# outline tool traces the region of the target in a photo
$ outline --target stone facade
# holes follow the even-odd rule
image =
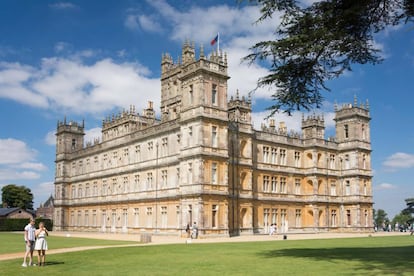
[[[152,103],[139,115],[132,106],[129,110],[105,119],[102,126],[102,138],[84,145],[84,122],[58,122],[57,131],[54,224],[54,231],[93,231],[106,232],[182,234],[187,225],[198,224],[200,235],[215,235],[228,236],[261,233],[268,233],[271,224],[277,224],[277,232],[313,232],[317,231],[350,232],[372,231],[372,183],[369,105],[355,103],[335,107],[336,137],[325,139],[324,117],[313,115],[302,119],[302,133],[288,132],[283,122],[276,126],[274,119],[257,131],[252,125],[250,99],[238,96],[227,99],[227,56],[216,52],[206,58],[202,47],[197,59],[194,46],[187,42],[183,45],[181,59],[175,63],[169,54],[162,55],[161,70],[161,119],[156,118]]]

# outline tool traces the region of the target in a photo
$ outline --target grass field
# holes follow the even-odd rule
[[[0,275],[25,275],[33,273],[38,273],[44,275],[414,275],[414,260],[412,256],[414,249],[414,236],[401,236],[308,240],[280,240],[264,242],[183,244],[171,245],[158,245],[101,249],[49,255],[48,254],[45,267],[35,267],[21,268],[22,258],[0,262]],[[82,244],[96,245],[111,242],[98,240],[81,239]],[[54,237],[57,244],[66,244],[65,237]],[[0,233],[0,245],[5,243]]]

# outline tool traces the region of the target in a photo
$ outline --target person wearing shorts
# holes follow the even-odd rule
[[[35,230],[36,232],[35,224],[35,220],[31,217],[29,224],[25,226],[24,231],[24,238],[25,242],[26,250],[24,257],[24,260],[22,265],[23,267],[27,267],[27,257],[29,256],[29,263],[28,265],[31,266],[33,265],[33,254],[35,242]]]

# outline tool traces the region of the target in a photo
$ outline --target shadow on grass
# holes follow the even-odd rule
[[[46,261],[45,264],[45,266],[57,265],[61,265],[66,263],[65,262],[61,262],[51,261]]]
[[[261,252],[259,255],[267,258],[288,257],[295,258],[310,258],[316,261],[339,262],[359,262],[360,264],[352,264],[349,269],[359,269],[365,271],[380,271],[384,273],[403,273],[414,272],[414,260],[411,256],[414,251],[414,246],[403,246],[401,247],[390,247],[360,248],[356,247],[324,248],[300,248],[273,250]]]

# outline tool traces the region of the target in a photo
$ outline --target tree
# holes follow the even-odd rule
[[[389,221],[387,213],[382,209],[375,210],[374,208],[374,222],[377,227],[382,227],[383,224]]]
[[[414,217],[413,219],[412,214],[414,214],[414,198],[407,198],[409,199],[405,199],[405,200],[407,207],[400,213],[407,215],[408,215],[412,218],[407,221],[407,222],[411,224],[414,222]]]
[[[3,187],[2,188],[2,202],[3,206],[10,207],[18,207],[24,209],[33,209],[33,195],[30,189],[24,186],[18,186],[14,184],[10,184]]]
[[[329,88],[325,85],[326,81],[338,77],[346,70],[351,70],[351,64],[376,64],[382,61],[379,50],[373,43],[373,35],[392,25],[413,22],[414,10],[414,0],[361,0],[357,1],[335,0],[316,1],[312,5],[305,7],[301,6],[300,1],[290,0],[248,0],[260,6],[261,16],[257,21],[258,23],[275,16],[278,12],[282,13],[281,22],[276,29],[274,40],[259,42],[250,48],[251,53],[243,59],[250,63],[257,61],[270,61],[270,73],[258,80],[258,87],[269,86],[275,90],[272,98],[275,102],[269,109],[273,114],[280,110],[289,114],[293,111],[303,109],[308,110],[314,107],[319,108],[323,100],[321,90],[329,91]]]

